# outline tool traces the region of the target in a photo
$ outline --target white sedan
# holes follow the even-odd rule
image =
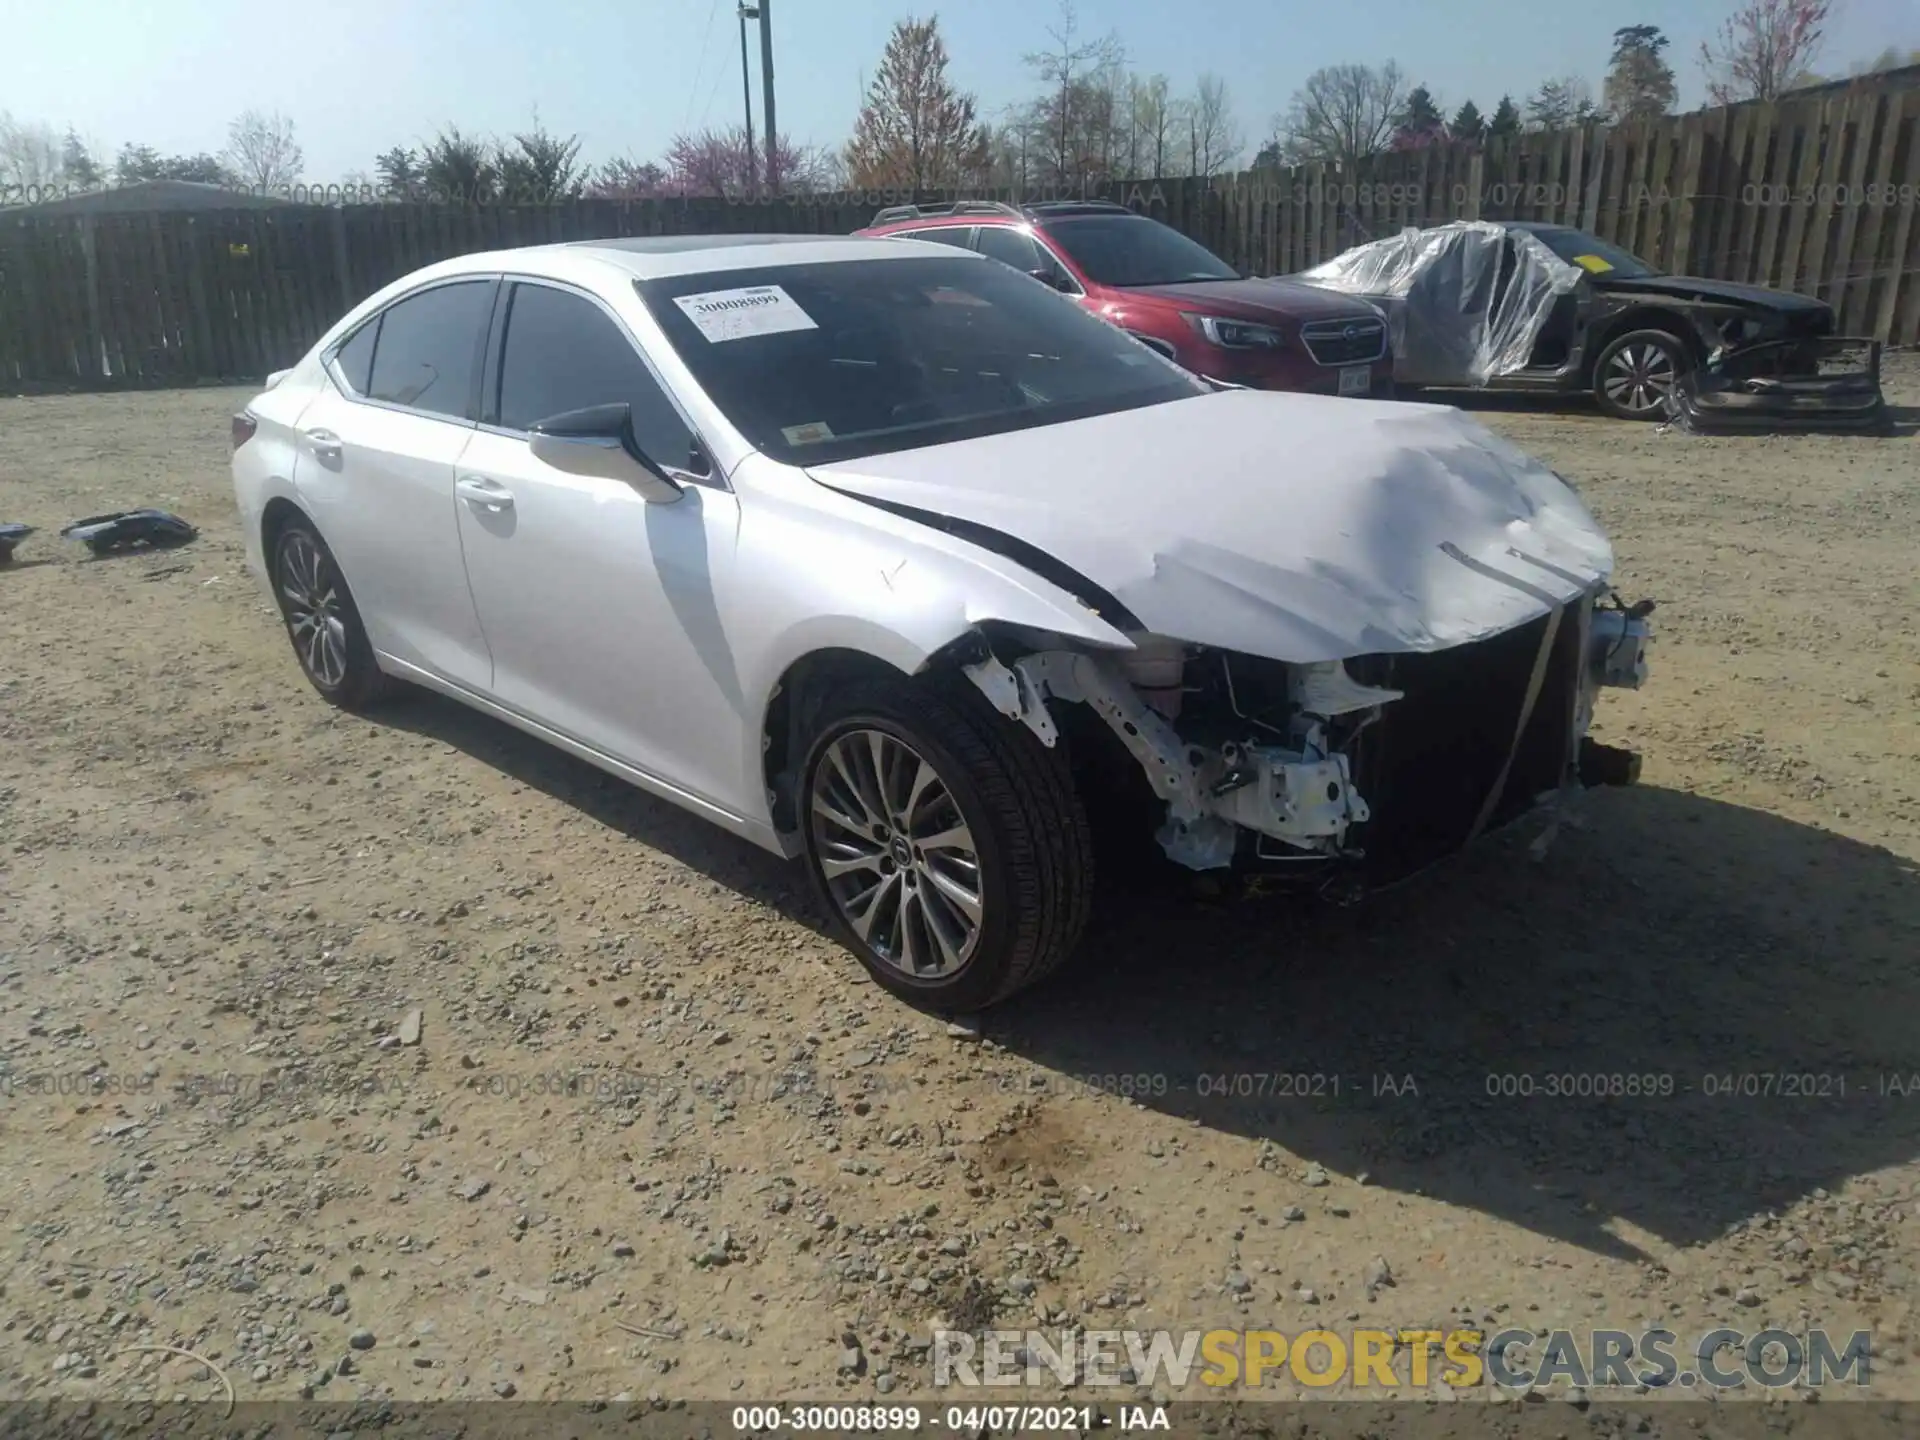
[[[737,236],[613,240],[470,255],[409,274],[359,305],[234,418],[233,476],[252,564],[270,586],[307,679],[329,702],[359,710],[408,681],[472,705],[786,857],[802,856],[854,952],[891,989],[945,1009],[976,1009],[1034,981],[1069,954],[1088,915],[1096,840],[1152,839],[1172,862],[1198,870],[1272,870],[1347,887],[1409,872],[1587,781],[1631,779],[1634,758],[1585,737],[1598,687],[1640,681],[1644,612],[1608,602],[1611,549],[1572,489],[1452,408],[1212,388],[1025,275],[978,255],[902,240]]]

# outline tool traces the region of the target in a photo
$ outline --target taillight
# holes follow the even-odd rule
[[[251,414],[244,411],[233,415],[231,422],[231,446],[235,452],[256,433],[258,422]]]

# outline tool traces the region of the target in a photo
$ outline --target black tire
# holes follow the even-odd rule
[[[1641,421],[1667,419],[1665,397],[1673,384],[1692,367],[1692,358],[1683,340],[1665,331],[1641,328],[1616,337],[1605,346],[1596,359],[1593,374],[1593,395],[1602,410],[1616,418]]]
[[[347,711],[363,711],[390,697],[398,684],[381,671],[350,591],[334,557],[315,528],[303,517],[289,520],[275,535],[270,572],[276,599],[297,660],[310,685],[327,701]]]
[[[828,702],[806,752],[799,795],[807,864],[817,896],[847,944],[880,984],[897,995],[939,1011],[965,1013],[983,1008],[1043,979],[1072,952],[1091,909],[1093,862],[1090,828],[1061,751],[1044,747],[1028,729],[993,710],[964,677],[926,677],[914,680],[864,680],[845,687]],[[866,858],[848,865],[850,830],[816,813],[816,786],[846,778],[844,741],[859,753],[878,732],[929,766],[944,794],[918,807],[885,805],[902,828],[872,842],[875,855],[912,838],[916,814],[949,835],[955,830],[939,807],[948,800],[973,844],[949,854],[975,856],[969,875],[981,910],[968,950],[950,974],[919,973],[890,957],[882,939],[884,899],[867,901],[872,938],[859,934],[848,904],[829,881],[822,862],[836,864],[844,887],[875,875],[871,893],[883,887]],[[908,932],[919,917],[920,951],[945,964],[933,934],[936,910],[959,916],[959,907],[947,904],[917,844],[908,843],[912,861],[900,863],[895,908],[906,961],[916,953]]]

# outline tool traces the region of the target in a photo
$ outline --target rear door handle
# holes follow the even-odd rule
[[[337,461],[342,457],[343,449],[341,439],[333,432],[327,429],[316,428],[304,432],[304,436],[316,458],[325,461]]]
[[[514,502],[512,493],[497,482],[481,476],[463,476],[456,480],[456,494],[462,499],[496,513],[512,508]]]

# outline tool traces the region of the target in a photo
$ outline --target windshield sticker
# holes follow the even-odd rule
[[[834,438],[831,428],[824,422],[809,422],[804,424],[782,427],[781,433],[788,444],[796,446],[823,442]]]
[[[1590,254],[1582,254],[1574,256],[1574,262],[1592,274],[1601,274],[1611,271],[1614,267],[1608,262],[1598,256]]]
[[[816,323],[778,284],[722,290],[675,297],[675,302],[710,343],[718,343],[752,337],[818,328]]]

